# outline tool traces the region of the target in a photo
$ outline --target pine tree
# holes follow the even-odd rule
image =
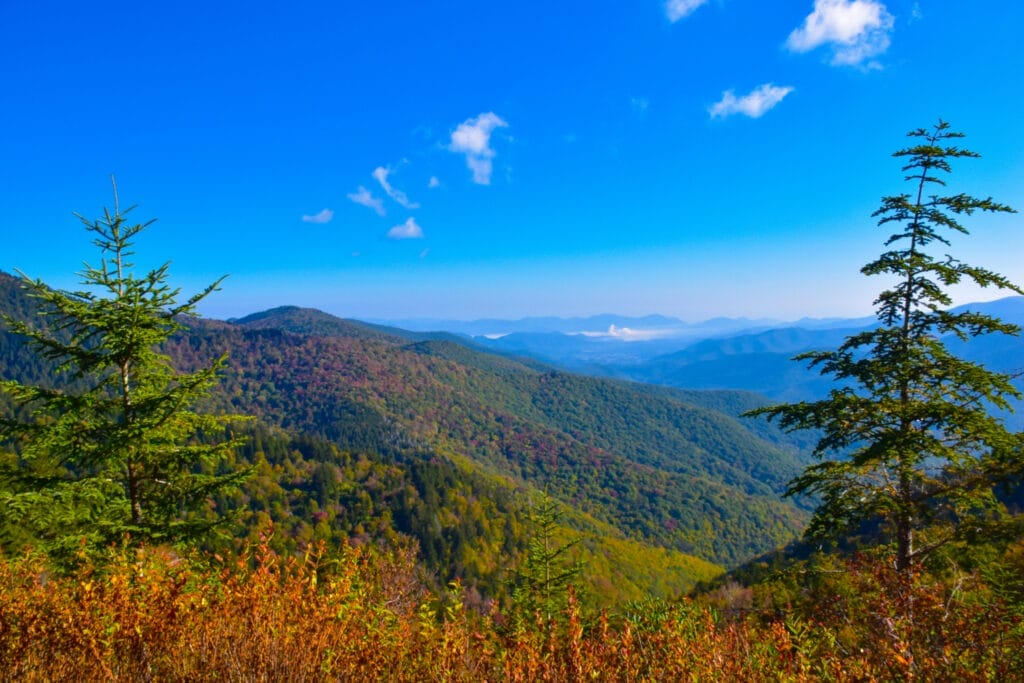
[[[120,210],[115,184],[113,213],[105,208],[103,218],[92,222],[79,215],[101,253],[99,266],[84,265],[81,291],[60,291],[22,275],[22,287],[39,305],[38,320],[18,320],[5,316],[6,325],[59,370],[51,386],[27,385],[11,379],[0,382],[0,390],[28,411],[28,419],[4,418],[0,423],[0,442],[12,443],[17,454],[0,474],[0,514],[6,523],[0,543],[8,548],[24,543],[43,547],[56,557],[68,556],[83,542],[93,550],[115,543],[173,543],[198,540],[222,518],[208,509],[211,496],[235,486],[246,473],[241,471],[218,472],[238,443],[226,435],[240,416],[199,414],[192,409],[214,386],[226,360],[223,356],[194,373],[178,373],[160,348],[195,312],[196,305],[219,286],[223,278],[179,304],[180,290],[168,286],[168,263],[139,277],[133,273],[132,244],[139,233],[153,223],[130,224],[126,218],[133,207]]]
[[[521,618],[531,619],[537,614],[549,621],[563,612],[567,603],[569,584],[581,573],[582,565],[578,562],[568,562],[568,552],[579,542],[558,543],[555,538],[560,518],[558,503],[545,494],[531,503],[527,519],[531,532],[526,556],[522,568],[516,571],[516,584],[513,590],[512,598]]]
[[[914,192],[885,197],[874,215],[881,226],[897,226],[885,244],[890,248],[861,270],[867,276],[890,276],[895,283],[875,299],[879,327],[848,337],[838,350],[808,353],[797,357],[838,380],[825,400],[775,406],[753,412],[777,418],[783,428],[821,430],[814,454],[821,459],[790,484],[789,493],[817,496],[821,501],[807,531],[810,538],[834,538],[848,533],[864,521],[882,522],[882,531],[895,546],[896,567],[909,576],[913,566],[940,547],[971,539],[1005,513],[992,487],[1020,465],[1022,437],[1007,430],[997,411],[1010,408],[1009,400],[1021,397],[1009,377],[953,355],[943,340],[953,337],[964,340],[992,333],[1017,334],[1019,329],[992,316],[970,311],[952,312],[948,287],[966,281],[1022,294],[1022,290],[1000,274],[963,263],[949,255],[935,256],[928,249],[948,245],[950,233],[969,233],[959,220],[976,212],[1013,212],[1008,206],[964,194],[928,195],[929,188],[946,186],[941,176],[951,171],[950,160],[979,156],[950,142],[963,136],[941,120],[932,130],[918,129],[907,134],[920,142],[893,155],[906,160],[903,170]]]

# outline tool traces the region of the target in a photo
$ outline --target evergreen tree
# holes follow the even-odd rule
[[[125,219],[133,207],[121,211],[114,185],[114,212],[104,209],[103,218],[92,222],[80,216],[101,253],[99,266],[84,265],[81,291],[57,291],[22,274],[22,285],[40,305],[37,320],[4,319],[11,330],[25,337],[31,348],[58,367],[50,385],[27,385],[11,380],[0,381],[0,390],[21,407],[28,420],[5,416],[0,423],[0,442],[11,444],[16,455],[7,458],[0,476],[0,517],[4,518],[0,547],[26,544],[41,545],[56,556],[67,555],[83,542],[96,549],[129,537],[131,543],[195,541],[218,523],[219,516],[209,510],[210,497],[235,485],[245,473],[224,466],[237,443],[224,435],[238,416],[215,416],[195,412],[192,407],[209,392],[226,360],[222,356],[194,373],[178,373],[159,346],[184,328],[183,318],[195,314],[195,305],[218,287],[223,278],[180,304],[180,290],[168,286],[168,263],[139,277],[132,272],[131,247],[136,236],[153,222],[130,224]]]
[[[531,533],[528,543],[527,554],[521,569],[516,571],[516,584],[513,591],[513,601],[519,612],[518,617],[530,619],[536,614],[549,621],[556,615],[562,613],[567,603],[568,588],[573,579],[580,574],[582,567],[579,562],[569,562],[567,556],[571,548],[577,544],[578,540],[559,544],[555,538],[559,525],[560,516],[557,502],[545,494],[531,504],[527,519]]]
[[[941,120],[932,130],[920,129],[908,133],[918,143],[893,155],[906,160],[903,170],[914,192],[885,197],[874,215],[882,226],[897,226],[885,244],[890,248],[861,270],[867,276],[889,275],[895,283],[875,299],[879,327],[848,337],[838,350],[798,355],[838,381],[825,400],[775,406],[752,412],[777,418],[783,428],[821,430],[814,454],[823,460],[790,483],[789,494],[810,494],[821,499],[807,532],[811,538],[842,536],[864,521],[881,521],[887,538],[895,544],[896,567],[908,575],[916,563],[945,544],[967,540],[1005,513],[992,487],[1019,464],[1022,436],[1009,432],[995,411],[1009,409],[1009,400],[1020,397],[1009,377],[952,355],[943,340],[952,336],[964,340],[992,333],[1017,334],[1019,329],[994,317],[970,311],[952,312],[949,287],[963,281],[1021,293],[1021,289],[1000,274],[963,263],[949,255],[934,256],[928,248],[949,245],[948,234],[968,232],[959,220],[976,212],[1013,212],[1008,206],[964,194],[930,195],[928,189],[946,186],[941,176],[951,171],[950,160],[979,156],[950,142],[962,137]]]

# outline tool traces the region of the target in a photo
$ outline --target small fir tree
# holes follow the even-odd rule
[[[778,419],[783,428],[821,430],[814,454],[821,459],[790,484],[789,494],[815,495],[821,501],[807,531],[811,538],[839,538],[866,521],[881,521],[883,533],[894,543],[896,566],[909,577],[915,564],[940,547],[973,538],[1006,512],[993,493],[994,484],[1020,466],[1022,435],[1009,432],[996,411],[1010,409],[1010,399],[1020,398],[1009,377],[953,355],[943,340],[952,337],[965,340],[992,333],[1017,334],[1018,328],[989,315],[968,311],[952,312],[948,287],[966,281],[1022,294],[1022,290],[1000,274],[963,263],[949,255],[934,256],[928,248],[949,245],[948,234],[968,232],[959,220],[976,212],[1013,212],[1005,205],[963,194],[929,195],[929,188],[946,186],[941,174],[950,173],[950,160],[979,156],[950,143],[963,136],[941,120],[932,130],[920,129],[908,133],[919,142],[893,155],[906,161],[903,169],[914,193],[884,197],[876,214],[880,225],[897,227],[885,244],[890,248],[861,270],[866,276],[887,275],[895,282],[876,299],[878,328],[849,336],[838,350],[807,353],[797,357],[838,380],[826,400],[781,405],[754,411]]]
[[[512,595],[513,602],[518,612],[517,617],[532,620],[537,613],[547,621],[564,612],[567,602],[569,586],[582,570],[582,565],[578,562],[569,561],[568,553],[579,541],[559,543],[556,539],[560,516],[558,503],[545,494],[530,504],[527,520],[531,533],[528,543],[527,553],[522,568],[515,571],[515,584]]]
[[[180,304],[180,290],[168,286],[168,263],[137,277],[130,260],[134,238],[154,221],[129,225],[126,218],[133,207],[121,210],[114,184],[114,209],[95,222],[80,217],[102,253],[97,268],[86,264],[81,275],[84,289],[71,292],[55,290],[22,274],[22,286],[39,304],[38,321],[3,318],[10,329],[26,338],[31,348],[58,367],[52,386],[28,385],[10,379],[0,382],[0,392],[6,393],[29,419],[6,417],[0,422],[0,436],[15,448],[0,476],[0,516],[5,518],[3,545],[39,544],[56,556],[66,556],[83,543],[94,550],[115,543],[173,543],[198,540],[224,517],[209,511],[210,496],[235,486],[246,473],[225,466],[237,444],[225,432],[241,416],[200,414],[192,410],[216,382],[226,358],[220,357],[195,373],[178,373],[159,347],[183,328],[183,317],[194,315],[196,304],[217,289],[223,278]]]

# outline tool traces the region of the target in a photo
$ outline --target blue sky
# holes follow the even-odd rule
[[[984,195],[1024,209],[1024,53],[1019,36],[1024,10],[1014,2],[963,3],[950,0],[644,0],[596,2],[312,2],[293,7],[259,2],[73,3],[0,2],[0,266],[70,288],[83,261],[99,260],[72,211],[95,217],[111,202],[109,175],[116,174],[122,202],[138,204],[134,217],[160,219],[139,239],[137,260],[143,266],[171,260],[173,280],[189,292],[227,272],[229,280],[201,309],[206,315],[228,318],[283,304],[311,306],[355,318],[458,318],[661,313],[695,321],[718,315],[785,318],[866,314],[884,282],[860,276],[858,268],[880,251],[885,232],[869,217],[882,195],[910,191],[890,153],[906,143],[905,132],[944,118],[969,135],[965,143],[984,157],[955,166],[950,189]],[[972,218],[972,236],[955,239],[951,253],[1024,282],[1022,218]],[[999,296],[964,290],[960,301]]]

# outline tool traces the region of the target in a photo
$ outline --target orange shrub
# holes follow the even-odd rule
[[[328,560],[320,549],[299,558],[281,558],[263,546],[233,562],[176,556],[159,550],[126,554],[103,568],[87,568],[72,576],[50,576],[42,559],[31,555],[0,562],[0,679],[34,681],[471,681],[724,681],[1019,680],[1024,666],[1024,630],[1019,612],[990,597],[981,584],[958,583],[959,594],[942,584],[921,582],[905,591],[881,562],[851,565],[843,587],[815,613],[805,605],[784,615],[729,611],[724,616],[693,602],[644,604],[626,616],[585,615],[571,591],[565,614],[551,621],[540,618],[514,628],[496,625],[501,620],[464,608],[459,584],[436,596],[422,589],[412,556],[347,547]],[[913,624],[900,601],[912,597]],[[829,588],[821,588],[807,599],[826,599]]]

